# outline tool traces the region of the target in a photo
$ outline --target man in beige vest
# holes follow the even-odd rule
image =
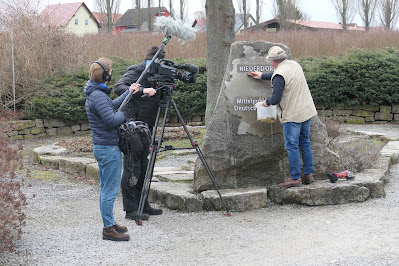
[[[287,151],[290,168],[290,177],[283,182],[279,184],[279,187],[289,188],[290,187],[296,187],[314,182],[313,175],[313,155],[309,136],[310,132],[310,128],[311,118],[318,115],[309,89],[301,66],[296,62],[292,60],[288,60],[286,52],[280,46],[273,46],[268,52],[267,60],[268,58],[275,69],[275,72],[263,74],[260,72],[254,71],[247,73],[256,79],[272,80],[272,85],[273,91],[272,96],[263,102],[263,106],[268,107],[271,105],[276,105],[277,113],[280,121],[283,126],[283,130],[285,145]],[[302,154],[303,168],[303,176],[301,179],[301,156]]]

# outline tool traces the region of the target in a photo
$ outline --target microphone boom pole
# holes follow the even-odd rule
[[[149,69],[162,50],[167,44],[171,37],[171,36],[166,35],[161,46],[160,46],[155,54],[148,65],[147,65],[145,69],[141,74],[136,83],[140,84],[141,81],[147,73]],[[117,111],[120,111],[127,103],[131,98],[133,95],[133,91],[130,91],[120,106]]]
[[[192,40],[196,38],[195,32],[192,28],[188,26],[183,24],[182,22],[178,22],[171,18],[161,16],[156,19],[155,26],[159,27],[161,31],[165,32],[165,37],[163,43],[159,48],[155,55],[154,55],[152,59],[140,76],[136,82],[136,83],[140,83],[144,76],[149,70],[150,67],[157,57],[160,52],[167,44],[171,37],[174,36],[180,39],[184,42],[185,41]],[[132,97],[133,93],[131,90],[120,106],[117,111],[120,111]]]

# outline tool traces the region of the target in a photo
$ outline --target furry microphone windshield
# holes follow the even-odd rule
[[[167,17],[162,16],[157,18],[154,24],[155,26],[159,27],[159,29],[167,35],[174,36],[184,41],[194,40],[197,37],[193,28],[187,25],[183,24],[183,22],[174,20],[174,19]]]

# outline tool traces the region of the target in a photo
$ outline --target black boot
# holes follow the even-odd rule
[[[136,210],[134,211],[132,211],[126,212],[126,216],[125,217],[126,219],[137,220],[138,218],[138,211]],[[149,220],[149,214],[145,213],[142,213],[141,218],[140,216],[141,220]]]
[[[144,207],[143,212],[149,215],[161,215],[163,212],[163,210],[159,208],[159,209],[151,207],[147,199],[145,202],[145,203]]]

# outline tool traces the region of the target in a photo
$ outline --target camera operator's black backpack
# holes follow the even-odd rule
[[[139,121],[134,121],[135,128],[129,127],[129,124],[132,120],[121,125],[120,128],[119,144],[121,151],[125,154],[131,154],[135,152],[141,151],[144,153],[143,156],[147,156],[149,153],[149,149],[151,141],[151,134],[149,130],[148,126],[145,122]]]

